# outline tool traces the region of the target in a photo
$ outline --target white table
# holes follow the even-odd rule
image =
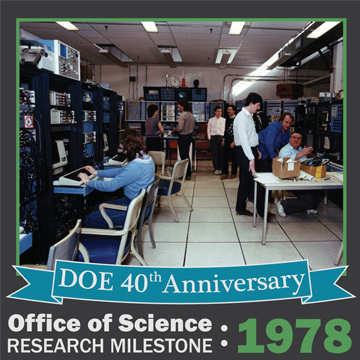
[[[256,212],[257,190],[258,183],[265,188],[264,220],[262,236],[262,243],[264,246],[266,242],[267,220],[267,214],[269,194],[269,190],[320,190],[343,189],[342,172],[327,172],[325,178],[319,178],[314,182],[303,180],[296,181],[289,179],[281,179],[270,173],[257,173],[253,174],[254,178],[254,198],[253,221],[253,227],[256,227]]]

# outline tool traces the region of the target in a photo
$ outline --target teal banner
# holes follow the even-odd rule
[[[339,267],[316,271],[309,271],[307,260],[271,264],[219,267],[197,267],[187,268],[165,267],[146,267],[122,266],[63,261],[57,260],[54,271],[40,270],[18,266],[14,267],[29,284],[7,297],[23,300],[61,304],[64,298],[91,301],[162,304],[205,304],[254,302],[293,299],[300,298],[303,304],[331,301],[355,297],[335,284],[347,267]]]

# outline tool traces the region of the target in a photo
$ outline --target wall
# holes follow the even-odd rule
[[[166,72],[168,75],[169,85],[172,76],[176,76],[181,79],[185,71],[185,86],[189,87],[193,87],[193,80],[198,79],[200,83],[199,86],[208,88],[208,101],[222,99],[231,102],[244,99],[250,91],[258,92],[262,96],[264,100],[273,100],[280,99],[276,94],[276,84],[288,83],[287,77],[282,70],[275,69],[266,76],[277,77],[279,81],[257,81],[243,92],[235,97],[233,97],[230,91],[233,79],[248,74],[253,69],[241,69],[231,68],[221,69],[209,67],[180,67],[173,69],[166,66],[132,66],[126,69],[116,65],[112,66],[94,66],[94,81],[103,84],[109,84],[112,90],[123,96],[128,100],[136,100],[143,96],[143,86],[165,86],[166,82]],[[330,91],[328,83],[327,85],[315,88],[305,88],[305,92],[304,97],[317,97],[320,91]],[[317,71],[306,75],[317,76],[322,76],[326,73]],[[130,76],[136,77],[136,83],[129,83]],[[298,76],[305,76],[305,74],[298,74]]]

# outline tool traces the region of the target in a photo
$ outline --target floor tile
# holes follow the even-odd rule
[[[153,222],[176,222],[175,218],[169,207],[162,204],[161,203],[161,207],[156,207],[154,210],[153,218]],[[189,208],[184,207],[182,208],[175,208],[175,211],[179,220],[179,222],[189,222],[190,216],[191,211],[187,209]]]
[[[145,260],[149,266],[156,266],[179,267],[183,267],[186,244],[184,243],[157,243],[155,249],[153,249],[150,243],[145,243],[143,247],[144,256]]]
[[[315,241],[338,240],[338,238],[320,222],[312,222],[302,223],[300,226],[299,223],[289,222],[285,222],[280,224],[285,232],[289,237],[292,241]]]
[[[168,243],[173,242],[186,242],[187,240],[188,232],[189,228],[189,224],[185,222],[184,223],[178,222],[180,223],[166,222],[153,222],[153,231],[155,243],[164,242]],[[142,242],[150,242],[149,225],[144,225],[142,232]]]
[[[343,240],[343,222],[331,222],[323,221],[322,223],[340,239]]]
[[[302,255],[304,258],[309,260],[309,267],[313,270],[317,270],[327,268],[335,267],[334,263],[340,247],[341,245],[341,241],[323,241],[321,242],[294,242],[294,245]],[[339,264],[341,267],[342,263],[342,259]]]
[[[193,208],[229,208],[229,204],[227,198],[225,197],[196,197],[196,195],[193,199],[193,205],[192,203]]]
[[[222,188],[204,188],[198,189],[200,188],[195,188],[194,195],[195,197],[204,196],[212,197],[216,196],[225,197],[226,195],[225,190]]]
[[[197,266],[226,266],[245,265],[241,249],[239,243],[188,243],[185,264],[186,267]]]
[[[195,189],[196,190],[201,189],[224,189],[224,187],[222,183],[221,182],[213,181],[197,181],[194,187]]]
[[[257,224],[257,226],[253,227],[252,223],[236,223],[235,225],[237,230],[238,236],[241,243],[246,242],[255,242],[262,243],[262,234],[263,228],[262,224]],[[278,223],[273,221],[267,224],[266,243],[274,241],[290,241],[290,240]]]
[[[242,247],[244,254],[245,260],[247,265],[252,264],[261,264],[281,262],[294,261],[301,260],[303,259],[297,250],[292,243],[288,242],[267,242],[266,245],[262,245],[260,241],[257,243],[242,243]]]
[[[235,230],[235,226],[230,224],[224,227],[224,223],[210,223],[205,226],[201,223],[193,223],[193,221],[190,225],[189,230],[188,242],[209,242],[226,243],[233,242],[238,243],[238,239],[237,234]]]
[[[343,211],[339,208],[328,208],[324,207],[318,209],[318,214],[313,214],[318,220],[323,221],[328,221],[326,222],[333,221],[343,221]]]
[[[194,208],[194,209],[191,215],[191,223],[197,222],[200,223],[233,223],[233,221],[230,210],[225,208],[212,208],[208,209],[202,208]]]

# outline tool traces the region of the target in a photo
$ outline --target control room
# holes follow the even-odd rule
[[[235,266],[303,260],[307,258],[311,271],[346,264],[346,252],[342,249],[345,233],[343,175],[345,165],[344,146],[345,140],[343,109],[344,39],[342,21],[225,21],[141,21],[115,22],[102,19],[98,21],[53,22],[49,21],[23,21],[19,23],[19,169],[18,264],[53,269],[56,259],[136,266],[165,266],[184,267]]]

